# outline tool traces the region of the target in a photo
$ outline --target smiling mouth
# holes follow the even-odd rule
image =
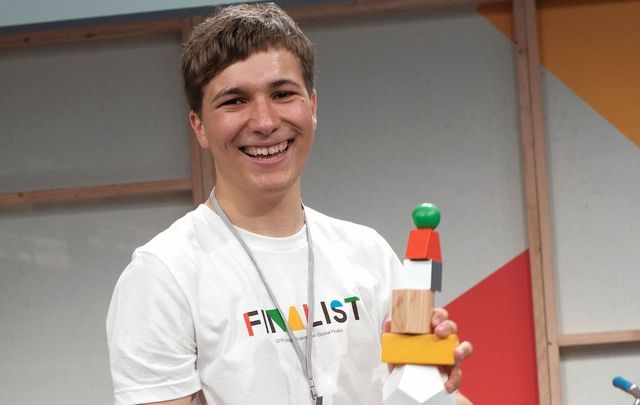
[[[242,152],[251,157],[257,159],[267,159],[272,158],[286,152],[293,141],[289,140],[286,140],[278,144],[266,147],[251,146],[247,146],[240,148]]]

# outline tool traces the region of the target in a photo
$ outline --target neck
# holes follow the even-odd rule
[[[293,235],[300,230],[304,223],[304,217],[301,205],[300,190],[299,185],[282,194],[265,196],[245,195],[241,191],[228,189],[224,187],[216,186],[215,193],[216,198],[230,221],[236,226],[250,232],[265,236],[282,237]],[[206,205],[213,210],[213,206],[210,200],[206,200]]]

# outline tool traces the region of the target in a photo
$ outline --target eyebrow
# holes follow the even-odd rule
[[[212,102],[222,97],[230,95],[238,95],[242,94],[246,92],[242,87],[233,87],[229,88],[223,89],[219,92],[212,98]]]
[[[220,90],[212,99],[212,102],[222,97],[232,95],[241,95],[247,93],[248,91],[246,87],[238,86],[227,88]],[[297,82],[291,79],[286,78],[282,78],[269,83],[268,88],[273,89],[278,88],[285,85],[291,85],[300,89],[304,87]]]
[[[270,83],[270,87],[272,88],[276,88],[280,87],[284,85],[292,85],[298,88],[302,88],[302,86],[297,82],[293,80],[285,78],[283,78]]]

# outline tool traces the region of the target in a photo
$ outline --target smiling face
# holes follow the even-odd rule
[[[291,52],[281,49],[270,49],[264,52],[259,52],[231,65],[219,73],[205,86],[201,114],[190,112],[190,121],[200,145],[211,152],[215,163],[217,192],[255,198],[269,198],[295,194],[299,200],[301,173],[313,144],[317,103],[315,91],[310,95],[306,89],[299,60]]]

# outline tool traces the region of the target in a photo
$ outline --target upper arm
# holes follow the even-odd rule
[[[107,319],[107,333],[116,403],[153,403],[169,398],[188,398],[181,403],[190,404],[189,396],[201,389],[199,378],[195,365],[196,359],[195,329],[189,303],[179,284],[165,264],[153,254],[136,254],[118,282],[113,295]]]

